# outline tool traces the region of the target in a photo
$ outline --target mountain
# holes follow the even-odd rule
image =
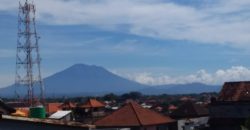
[[[153,86],[154,87],[147,88],[140,90],[142,93],[147,94],[165,94],[163,93],[172,94],[188,94],[195,93],[212,92],[219,92],[221,88],[221,86],[215,86],[217,85],[211,86],[213,85],[208,85],[200,83],[191,83],[187,84],[171,84],[167,85]]]
[[[101,67],[92,65],[92,66],[81,64],[77,64],[65,70],[55,74],[49,77],[44,80],[46,88],[48,89],[47,93],[80,93],[78,92],[85,93],[98,93],[117,92],[121,92],[134,91],[146,86],[136,82],[123,78],[112,73]]]
[[[46,78],[44,80],[46,95],[87,95],[100,94],[112,92],[116,93],[120,93],[124,92],[133,91],[144,88],[147,85],[143,85],[133,81],[123,78],[112,73],[101,67],[93,65],[76,64],[64,70]],[[0,90],[0,95],[13,95],[14,92],[16,88],[12,85],[12,86],[1,89]],[[22,94],[27,92],[23,91],[27,89],[24,88],[23,87],[22,90],[17,92],[19,92]]]
[[[77,96],[96,95],[100,95],[111,92],[119,94],[131,91],[139,91],[145,94],[160,94],[164,93],[171,94],[198,93],[203,92],[211,92],[218,91],[219,87],[215,86],[211,86],[198,83],[178,85],[172,85],[150,86],[141,84],[124,78],[116,75],[108,71],[102,67],[96,66],[94,65],[76,64],[60,72],[54,74],[44,79],[45,87],[45,91],[47,96],[60,96],[64,95],[69,96]],[[15,89],[21,95],[26,94],[27,89],[23,87],[16,88],[14,85],[8,87],[0,89],[0,96],[15,96]]]

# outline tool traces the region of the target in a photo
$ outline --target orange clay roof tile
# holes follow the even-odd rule
[[[155,125],[171,123],[175,122],[175,120],[174,120],[169,117],[167,117],[155,112],[148,109],[146,109],[142,107],[138,104],[134,102],[131,102],[109,115],[95,122],[95,125],[98,127],[119,127],[138,126],[142,126]]]

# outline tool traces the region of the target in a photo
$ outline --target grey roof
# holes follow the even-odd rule
[[[68,115],[72,113],[72,111],[58,111],[56,112],[47,118],[52,119],[61,119]]]
[[[188,101],[189,102],[186,102],[183,104],[176,110],[171,114],[171,117],[176,118],[190,118],[199,117],[208,116],[209,113],[207,108],[198,104],[196,104],[192,102]]]

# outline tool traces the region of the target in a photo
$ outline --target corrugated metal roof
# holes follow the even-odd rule
[[[51,119],[61,119],[71,113],[73,111],[58,111],[47,118]]]

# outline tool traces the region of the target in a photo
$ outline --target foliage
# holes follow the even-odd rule
[[[125,93],[121,95],[116,94],[112,93],[109,93],[105,95],[99,96],[91,96],[71,97],[64,96],[60,97],[51,97],[46,99],[47,102],[62,102],[69,101],[77,103],[84,103],[87,99],[92,98],[94,98],[101,101],[114,101],[118,104],[123,104],[124,102],[125,101],[129,99],[136,100],[142,103],[143,102],[154,102],[153,104],[156,106],[163,106],[161,107],[166,108],[170,105],[172,105],[179,106],[181,102],[180,99],[183,97],[189,97],[195,100],[195,101],[199,101],[204,102],[209,101],[211,97],[215,97],[219,94],[215,93],[211,93],[191,94],[184,94],[170,95],[166,94],[156,95],[143,95],[142,93],[134,91],[134,92]],[[6,99],[2,99],[6,102],[12,101],[16,101],[16,99],[4,98]]]
[[[244,127],[248,129],[249,130],[250,130],[250,118],[248,118],[247,120],[246,118],[245,125]]]
[[[102,99],[107,101],[111,101],[119,99],[118,98],[118,96],[113,93],[109,93],[109,94],[104,95]]]

